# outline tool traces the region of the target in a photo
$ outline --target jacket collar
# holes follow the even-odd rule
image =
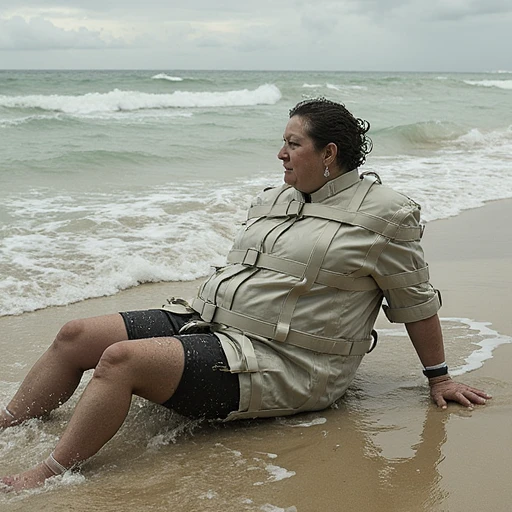
[[[358,170],[355,169],[346,173],[345,173],[334,179],[329,181],[322,187],[318,190],[309,195],[311,203],[321,202],[329,197],[333,196],[359,182],[360,178]],[[304,202],[306,194],[294,189],[294,199]]]

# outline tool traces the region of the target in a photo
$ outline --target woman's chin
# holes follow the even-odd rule
[[[291,186],[294,186],[295,182],[295,181],[290,171],[285,171],[283,178],[284,183]]]

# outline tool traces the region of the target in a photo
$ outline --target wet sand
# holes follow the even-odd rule
[[[469,411],[453,405],[446,411],[439,410],[428,400],[428,390],[410,343],[382,318],[377,322],[383,333],[379,348],[366,358],[351,389],[335,408],[292,418],[239,422],[219,425],[195,424],[135,399],[126,425],[114,439],[82,469],[83,477],[74,476],[38,492],[0,498],[0,511],[87,511],[142,510],[307,512],[344,510],[353,511],[509,511],[512,494],[509,484],[512,464],[512,345],[499,346],[483,366],[458,378],[466,383],[485,389],[495,397],[485,406]],[[487,327],[503,335],[512,336],[512,317],[509,312],[512,256],[512,240],[507,220],[512,215],[512,201],[500,201],[427,226],[423,242],[434,285],[441,290],[443,298],[442,318],[463,318],[491,324]],[[0,318],[0,399],[2,403],[51,339],[60,325],[68,319],[122,310],[160,306],[167,296],[193,297],[198,282],[147,285],[109,297],[13,317]],[[0,433],[0,474],[20,470],[47,455],[71,413],[73,402],[44,422],[38,421]],[[458,321],[442,320],[447,330],[448,363],[452,354],[460,359],[471,353],[467,337],[473,334]]]

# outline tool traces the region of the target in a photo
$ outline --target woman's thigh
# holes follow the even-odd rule
[[[101,378],[111,377],[116,383],[123,382],[131,388],[132,393],[156,403],[161,404],[173,395],[178,386],[182,376],[184,364],[184,353],[182,345],[178,340],[172,337],[159,337],[129,341],[122,341],[114,344],[107,348],[101,358],[95,372],[95,376]]]
[[[230,372],[227,360],[218,338],[210,333],[183,335],[178,334],[181,327],[190,320],[191,315],[177,315],[160,309],[121,312],[129,342],[112,347],[110,354],[121,354],[129,350],[129,360],[136,366],[130,369],[131,375],[136,381],[134,393],[190,417],[225,418],[231,411],[238,410],[239,400],[239,376]]]
[[[152,338],[157,337],[169,337],[176,333],[181,324],[177,324],[172,315],[160,310],[143,310],[131,312],[125,312],[74,320],[67,323],[62,327],[52,347],[63,355],[65,360],[84,371],[95,368],[106,349],[121,341]]]

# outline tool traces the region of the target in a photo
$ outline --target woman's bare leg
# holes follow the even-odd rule
[[[125,419],[130,406],[132,393],[157,403],[162,403],[171,397],[180,382],[184,365],[184,356],[182,344],[176,338],[152,338],[134,343],[126,341],[116,343],[105,350],[89,384],[83,394],[70,421],[68,426],[53,452],[56,460],[67,468],[92,456],[117,432]],[[0,481],[15,490],[23,490],[41,485],[54,474],[42,463],[21,474],[2,478]]]
[[[7,411],[0,407],[0,429],[20,423],[25,420],[43,415],[57,407],[69,399],[80,382],[84,371],[94,368],[97,364],[106,348],[114,343],[127,339],[127,334],[123,318],[118,314],[110,315],[70,321],[63,326],[52,344],[31,369],[13,398],[7,406]]]

